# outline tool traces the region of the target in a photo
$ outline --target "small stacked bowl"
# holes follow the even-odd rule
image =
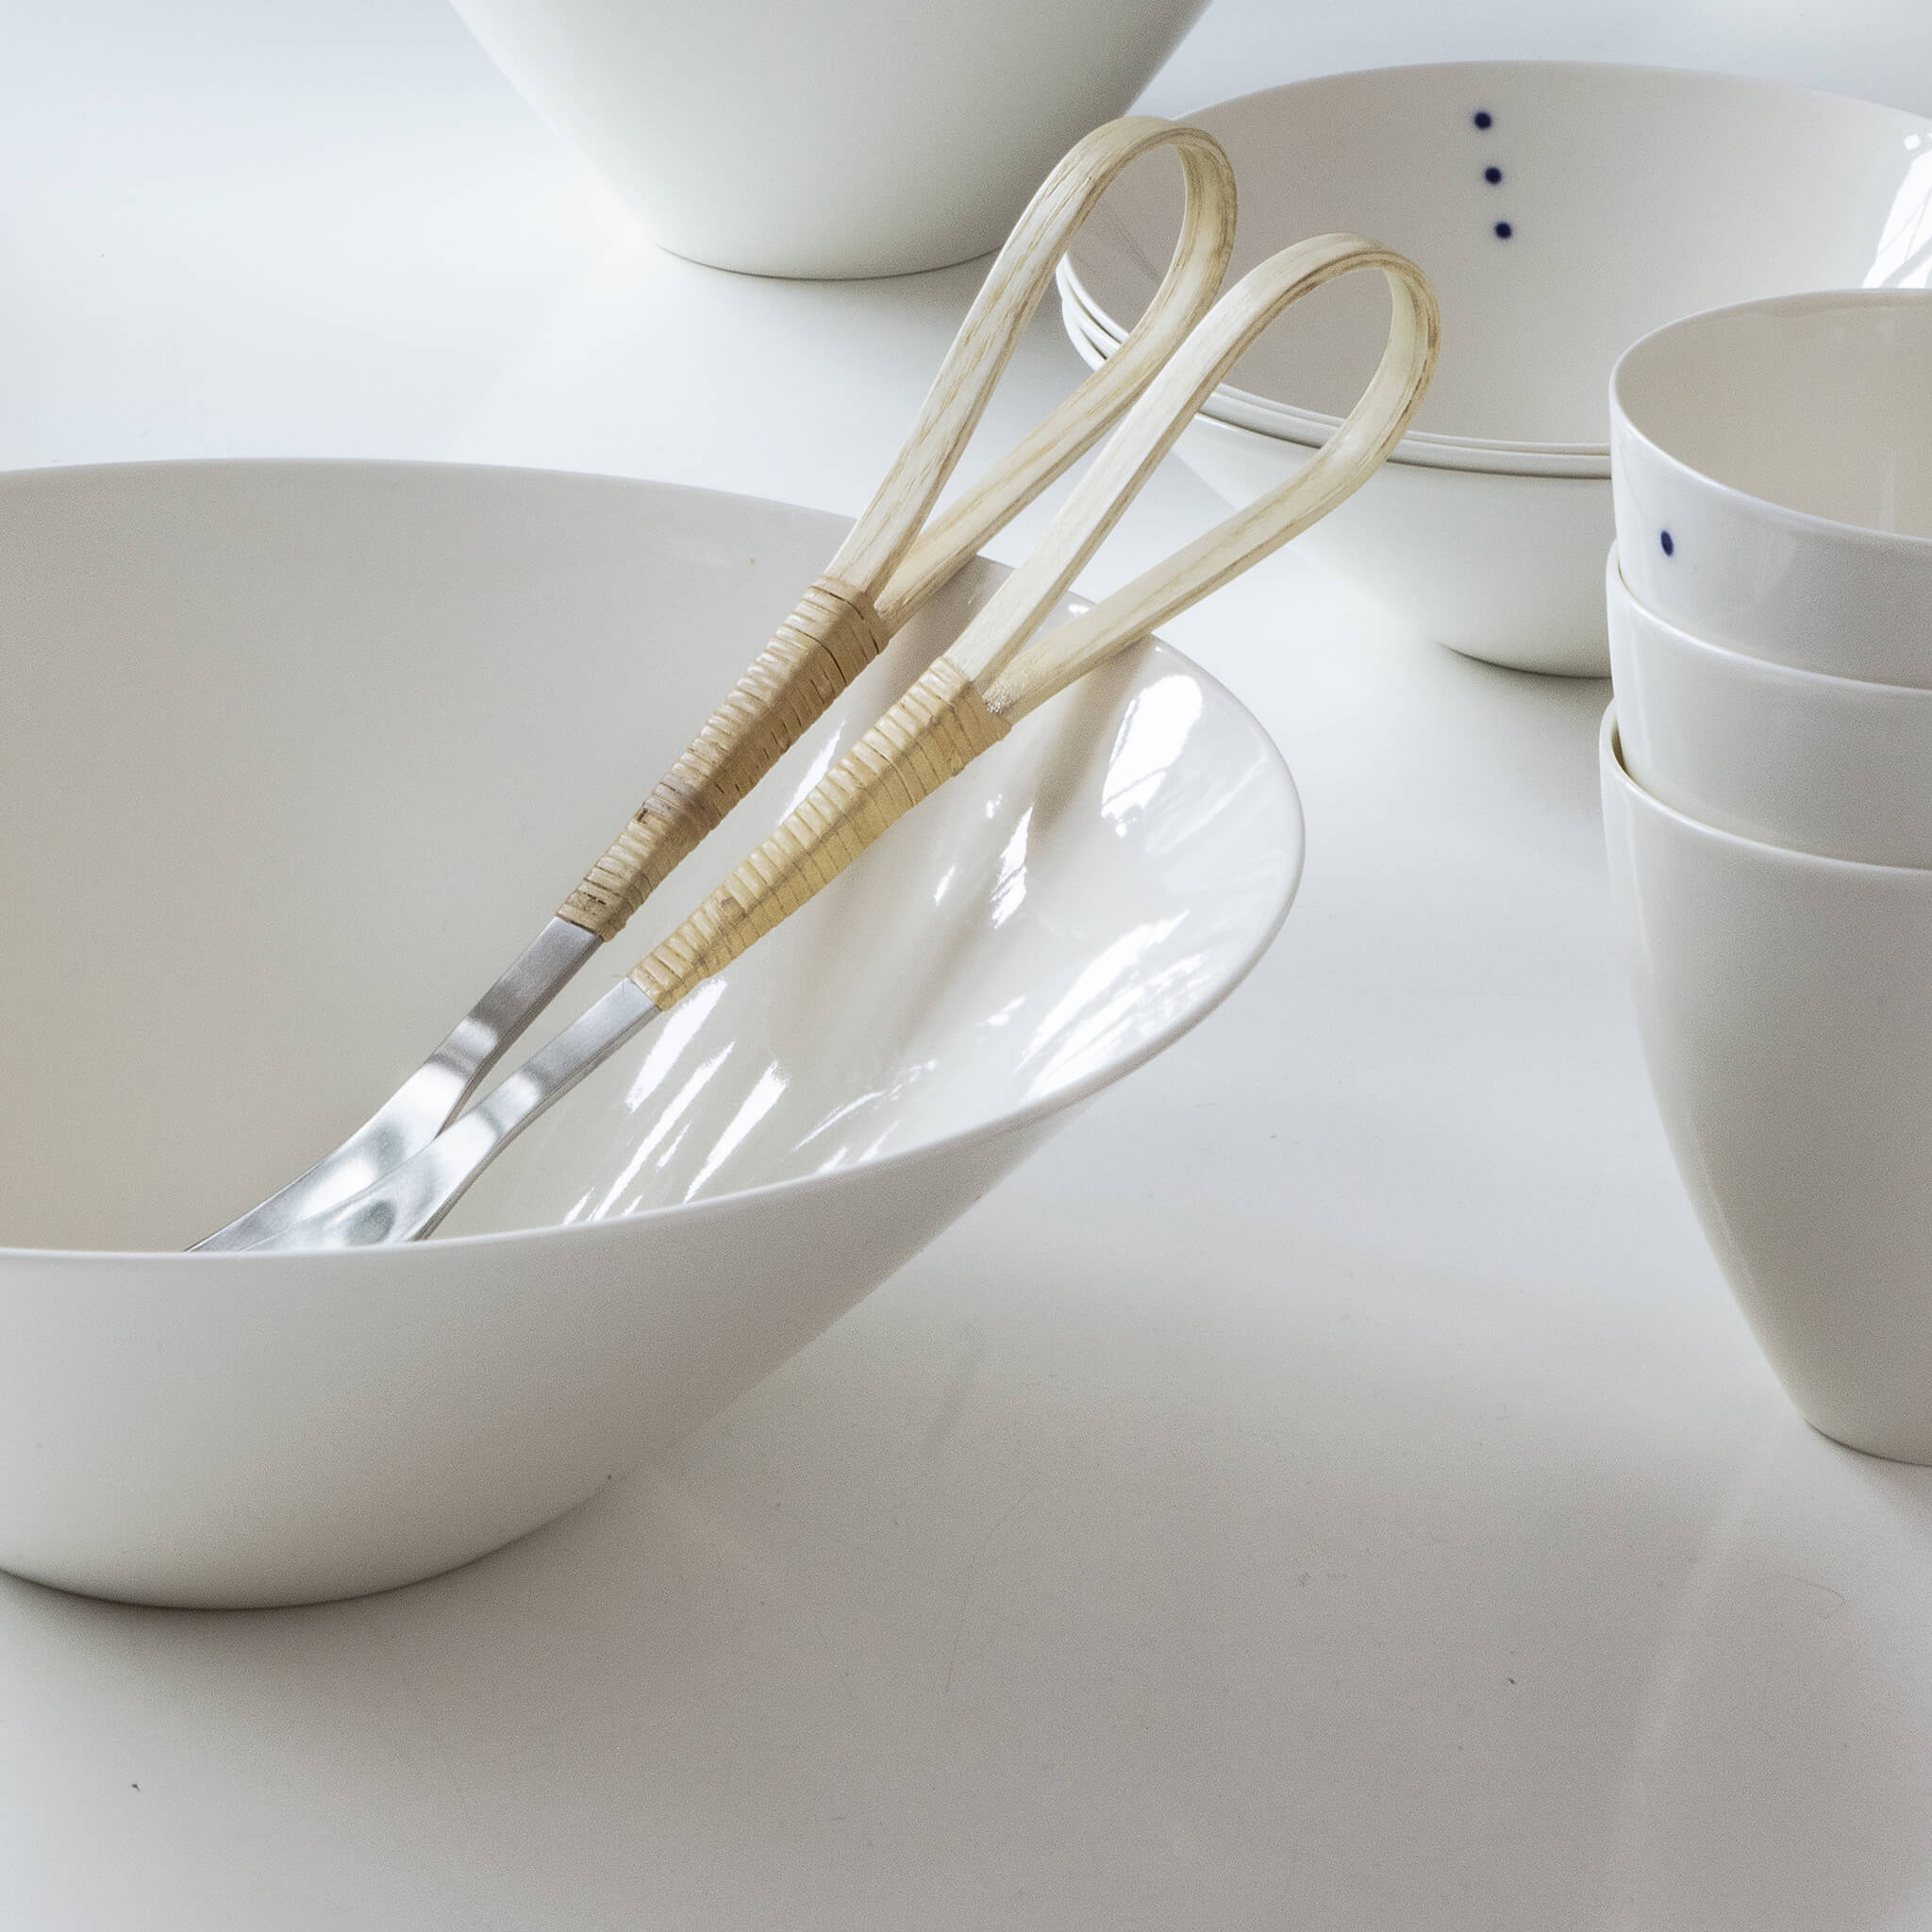
[[[1717,75],[1574,63],[1482,62],[1404,67],[1326,76],[1226,101],[1188,117],[1221,140],[1235,163],[1242,199],[1232,276],[1303,236],[1341,229],[1372,236],[1421,262],[1439,291],[1444,338],[1440,372],[1410,432],[1372,483],[1297,541],[1426,635],[1473,657],[1525,670],[1602,676],[1608,669],[1600,571],[1613,530],[1605,379],[1624,346],[1678,316],[1787,291],[1903,283],[1924,274],[1912,225],[1932,193],[1932,121],[1867,103]],[[1241,506],[1307,463],[1364,385],[1385,331],[1380,291],[1358,277],[1323,291],[1258,341],[1183,437],[1176,453],[1222,495]],[[1092,366],[1113,353],[1158,283],[1179,220],[1178,188],[1159,167],[1130,171],[1074,242],[1061,272],[1062,319],[1075,348]]]
[[[1737,306],[1680,321],[1640,341],[1618,361],[1610,385],[1616,541],[1606,575],[1615,699],[1600,752],[1611,872],[1649,1066],[1680,1167],[1720,1261],[1766,1353],[1804,1414],[1849,1445],[1909,1461],[1932,1463],[1932,294],[1919,289],[1802,295]],[[1932,178],[1898,225],[1922,283],[1932,261]]]

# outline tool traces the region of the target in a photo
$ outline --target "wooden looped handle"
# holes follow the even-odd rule
[[[1367,481],[1403,437],[1430,383],[1440,353],[1440,316],[1434,292],[1422,270],[1402,255],[1358,235],[1318,236],[1275,254],[1237,283],[1148,387],[1028,556],[947,650],[1001,714],[1016,720],[1117,651],[1152,631],[1318,520]],[[1041,624],[1208,397],[1259,335],[1291,305],[1343,274],[1379,270],[1392,298],[1389,332],[1378,366],[1351,411],[1302,471],[1083,613],[1035,641]]]
[[[1230,290],[1141,398],[1027,558],[956,641],[730,877],[629,975],[660,1009],[667,1009],[820,891],[898,818],[1008,733],[1014,722],[1074,679],[1287,541],[1363,484],[1401,439],[1431,380],[1441,342],[1437,304],[1425,275],[1407,258],[1357,236],[1324,236],[1280,252]],[[1389,339],[1374,375],[1347,418],[1298,475],[1083,614],[1036,641],[1037,625],[1234,362],[1284,308],[1337,275],[1359,269],[1381,270],[1392,292]]]
[[[834,767],[768,839],[678,927],[632,970],[629,977],[664,1011],[813,896],[906,812],[1007,733],[1008,724],[988,708],[975,688],[942,656]]]
[[[826,570],[680,758],[560,908],[558,916],[605,940],[613,938],[656,887],[757,783],[894,634],[993,534],[1093,443],[1141,392],[1213,301],[1232,249],[1236,199],[1231,167],[1220,146],[1205,132],[1147,116],[1110,122],[1080,141],[1038,192],[995,260],[927,395],[904,449]],[[1141,156],[1165,145],[1178,154],[1187,192],[1182,231],[1161,289],[1118,351],[932,526],[924,530],[1070,240],[1123,169]]]
[[[871,583],[889,629],[898,627],[1018,512],[1100,439],[1153,378],[1214,303],[1233,252],[1238,195],[1232,165],[1217,142],[1201,129],[1151,117],[1127,117],[1103,125],[1078,142],[1040,190],[991,270],[929,392],[908,443],[831,565],[841,578]],[[1118,349],[980,480],[936,518],[932,510],[1072,239],[1127,165],[1162,146],[1174,150],[1182,169],[1185,196],[1181,231],[1162,283]]]

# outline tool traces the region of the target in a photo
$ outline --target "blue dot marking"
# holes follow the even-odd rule
[[[1478,110],[1473,115],[1474,125],[1479,129],[1486,130],[1493,125],[1492,117],[1488,110]]]
[[[1495,223],[1493,231],[1497,238],[1505,240],[1510,239],[1513,234],[1513,226],[1508,221]]]
[[[1486,168],[1484,172],[1484,179],[1491,185],[1500,184],[1503,179],[1503,171],[1498,167],[1492,165]]]
[[[1674,555],[1675,546],[1673,537],[1667,528],[1660,532],[1660,546],[1664,555],[1669,558]]]

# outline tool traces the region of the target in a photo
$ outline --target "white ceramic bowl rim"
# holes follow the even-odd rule
[[[1608,442],[1561,442],[1473,437],[1436,431],[1410,429],[1404,438],[1405,444],[1428,445],[1477,455],[1565,458],[1601,460],[1607,475]],[[1339,426],[1342,417],[1290,404],[1224,382],[1212,392],[1214,400],[1238,403],[1257,416],[1265,416],[1321,437]],[[1063,258],[1058,273],[1063,294],[1082,315],[1092,332],[1118,347],[1125,339],[1126,331],[1097,303],[1081,281],[1071,257]]]
[[[599,1239],[614,1224],[676,1218],[698,1222],[734,1211],[745,1199],[800,1196],[839,1188],[857,1168],[884,1172],[1010,1134],[1077,1105],[1157,1057],[1217,1008],[1252,970],[1278,934],[1292,906],[1291,890],[1253,941],[1189,1007],[1115,1057],[1026,1105],[833,1171],[785,1177],[686,1202],[666,1204],[599,1221],[538,1225],[434,1238],[436,1249],[484,1248],[564,1239]],[[291,1288],[298,1272],[367,1262],[368,1249],[320,1253],[61,1248],[41,1249],[0,1246],[0,1259],[83,1267],[106,1261],[192,1267],[270,1264]],[[1150,643],[1223,698],[1242,717],[1253,716],[1224,683],[1157,636]],[[1292,774],[1273,737],[1256,721],[1257,749],[1294,795]],[[389,1251],[399,1256],[421,1248],[405,1247]],[[34,472],[14,472],[14,477],[30,477]]]
[[[1657,612],[1638,596],[1622,571],[1619,545],[1611,545],[1608,567],[1632,608],[1651,626],[1713,658],[1739,665],[1751,675],[1818,688],[1822,694],[1869,695],[1873,699],[1892,699],[1910,706],[1932,706],[1932,689],[1856,678],[1753,656],[1688,629]]]
[[[1609,387],[1613,418],[1623,432],[1655,458],[1666,470],[1750,510],[1754,519],[1847,544],[1913,552],[1932,559],[1932,536],[1883,531],[1792,508],[1725,483],[1673,455],[1639,425],[1624,407],[1621,387],[1626,364],[1661,339],[1718,318],[1746,312],[1774,312],[1836,306],[1853,308],[1890,301],[1904,294],[1918,303],[1932,302],[1932,294],[1887,289],[1809,291],[1732,304],[1676,320],[1639,339],[1625,350],[1612,369]]]
[[[1611,473],[1608,443],[1513,442],[1410,430],[1388,460],[1421,467],[1465,470],[1479,474],[1605,478]],[[1214,389],[1199,414],[1305,447],[1321,447],[1339,427],[1342,418],[1302,408],[1224,383]],[[1083,334],[1103,359],[1124,341],[1124,334],[1088,296],[1069,258],[1063,258],[1058,274],[1068,332]]]
[[[1614,702],[1607,708],[1600,731],[1600,744],[1622,784],[1647,808],[1690,829],[1706,838],[1806,870],[1932,879],[1932,869],[1834,858],[1752,839],[1692,817],[1661,801],[1636,780],[1624,760]]]

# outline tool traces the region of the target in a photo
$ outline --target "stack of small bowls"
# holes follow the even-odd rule
[[[1601,743],[1611,869],[1651,1073],[1685,1179],[1732,1288],[1792,1398],[1817,1427],[1852,1445],[1913,1462],[1932,1462],[1932,293],[1873,290],[1756,302],[1695,316],[1643,338],[1622,358],[1610,380],[1616,541],[1607,577],[1615,699]]]

